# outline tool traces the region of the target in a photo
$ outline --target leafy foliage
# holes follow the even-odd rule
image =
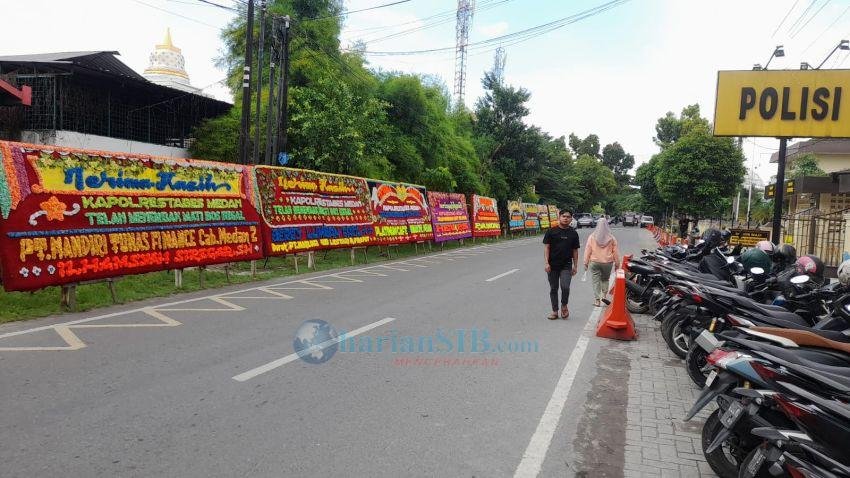
[[[794,159],[791,165],[790,176],[791,179],[795,179],[807,176],[827,176],[827,173],[820,168],[818,159],[813,153],[806,153]]]
[[[587,210],[617,207],[635,199],[635,193],[626,186],[635,160],[617,141],[601,149],[598,135],[553,137],[528,122],[530,91],[503,83],[490,72],[483,76],[484,95],[476,101],[474,112],[453,104],[445,85],[431,77],[371,70],[356,48],[340,52],[339,37],[343,4],[341,0],[270,0],[269,12],[292,17],[290,60],[288,150],[291,166],[421,184],[433,190],[489,195],[498,199],[502,209],[510,198]],[[218,64],[228,71],[228,82],[236,102],[226,115],[207,121],[197,128],[191,151],[193,157],[236,162],[241,119],[242,72],[245,41],[245,15],[239,16],[222,31],[223,49]],[[261,151],[265,150],[265,123],[271,115],[267,109],[269,68],[266,64],[260,73],[264,79],[260,131]],[[273,42],[269,34],[264,48],[269,52]]]
[[[745,171],[743,164],[744,159],[741,150],[728,138],[713,137],[707,130],[697,128],[685,135],[658,155],[658,171],[656,177],[656,185],[661,198],[667,203],[675,206],[677,211],[697,217],[704,217],[721,213],[724,208],[723,199],[731,197],[735,193],[742,182]]]
[[[618,185],[623,185],[628,183],[630,179],[628,172],[634,165],[634,156],[625,152],[623,148],[618,142],[614,142],[605,146],[602,151],[602,163],[613,172]]]

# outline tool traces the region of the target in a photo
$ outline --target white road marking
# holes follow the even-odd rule
[[[303,355],[310,354],[313,350],[312,348],[299,353],[293,353],[281,358],[255,368],[232,377],[235,381],[244,382],[265,373],[299,359]],[[320,350],[326,348],[347,338],[356,336],[375,328],[396,320],[395,318],[388,317],[346,333],[344,336],[340,336],[335,339],[329,340],[317,345]]]
[[[595,328],[598,317],[602,308],[596,308],[591,314],[581,336],[579,338],[562,372],[559,380],[533,435],[514,474],[514,478],[535,478],[540,472],[544,461],[558,424],[577,372],[580,366],[592,333]]]
[[[519,269],[513,269],[508,271],[490,278],[485,280],[487,281],[485,282],[492,282],[501,278],[519,271]]]
[[[323,289],[330,290],[334,288],[309,282],[337,274],[368,275],[383,277],[388,275],[374,271],[375,267],[407,272],[407,269],[387,267],[386,265],[374,265],[351,270],[315,276],[308,279],[298,279],[267,285],[261,285],[234,291],[167,302],[156,306],[146,306],[103,314],[85,318],[4,333],[0,334],[0,340],[53,329],[69,346],[67,347],[0,347],[0,351],[49,350],[76,350],[86,346],[69,328],[97,321],[141,312],[152,316],[153,309],[165,311],[213,311],[220,312],[245,309],[242,307],[228,302],[222,299],[260,299],[266,297],[238,296],[232,295],[260,291],[280,296],[282,300],[292,299],[288,295],[272,291],[281,290],[312,290]],[[173,308],[205,300],[211,300],[227,305],[228,309]],[[473,246],[469,249],[492,250],[501,250],[511,247],[518,247],[529,240],[517,239],[508,244],[486,244]],[[437,264],[443,263],[434,259],[445,254],[428,254],[427,258],[415,258],[390,262],[389,265],[401,263],[412,260],[420,260]],[[304,287],[295,287],[291,285],[301,285]]]

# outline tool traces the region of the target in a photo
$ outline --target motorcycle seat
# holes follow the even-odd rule
[[[772,306],[768,307],[753,300],[747,297],[735,295],[728,295],[728,297],[734,301],[737,306],[743,309],[756,312],[769,317],[804,326],[809,327],[810,323],[798,315],[783,308],[774,308],[777,306]]]
[[[850,356],[850,337],[844,336],[848,340],[844,342],[833,340],[811,330],[791,329],[787,329],[771,327],[753,327],[751,330],[767,333],[787,338],[801,346],[808,346],[834,350],[846,353]],[[839,336],[844,334],[837,333]]]
[[[822,361],[830,361],[834,363],[840,363],[835,360],[836,356],[828,352],[821,353],[809,348],[785,348],[777,345],[740,338],[731,340],[755,352],[769,354],[784,360],[816,371],[823,372],[842,377],[848,387],[850,387],[850,356],[846,356],[842,353],[838,357],[844,357],[848,365],[838,365],[822,363]]]
[[[780,351],[778,354],[773,351],[756,351],[757,355],[783,366],[807,378],[824,384],[845,394],[850,394],[850,368],[825,366],[818,364],[813,365],[799,363],[799,357],[792,357],[788,360],[781,347],[770,347]]]

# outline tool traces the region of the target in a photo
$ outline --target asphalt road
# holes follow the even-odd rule
[[[473,247],[269,282],[250,289],[236,287],[0,327],[0,475],[5,477],[68,476],[466,476],[571,476],[582,459],[574,444],[596,370],[595,359],[605,341],[592,338],[591,282],[573,278],[570,320],[546,321],[549,305],[539,237]],[[310,364],[293,356],[293,336],[305,320],[323,319],[340,332],[372,327],[353,338],[365,351],[338,350],[326,363]],[[647,231],[615,228],[622,252],[633,252],[652,244]],[[505,347],[526,348],[522,351],[483,354],[470,351],[473,334]],[[423,352],[391,351],[393,337],[408,337],[426,344]],[[428,337],[441,349],[440,333],[453,347],[452,352],[429,352]],[[456,350],[458,333],[464,336],[464,352]],[[377,351],[378,336],[384,336],[382,352]]]

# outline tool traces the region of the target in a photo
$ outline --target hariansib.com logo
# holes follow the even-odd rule
[[[434,334],[417,336],[401,335],[393,328],[383,335],[366,335],[348,336],[346,331],[337,332],[333,326],[324,320],[312,319],[303,322],[297,330],[293,342],[294,350],[303,361],[312,364],[325,363],[338,353],[401,354],[431,354],[442,357],[452,354],[462,356],[470,354],[489,355],[512,353],[539,353],[539,344],[537,340],[494,340],[487,329],[472,328],[466,329],[436,329]],[[447,359],[420,359],[415,363],[430,364],[436,362],[447,364]]]

